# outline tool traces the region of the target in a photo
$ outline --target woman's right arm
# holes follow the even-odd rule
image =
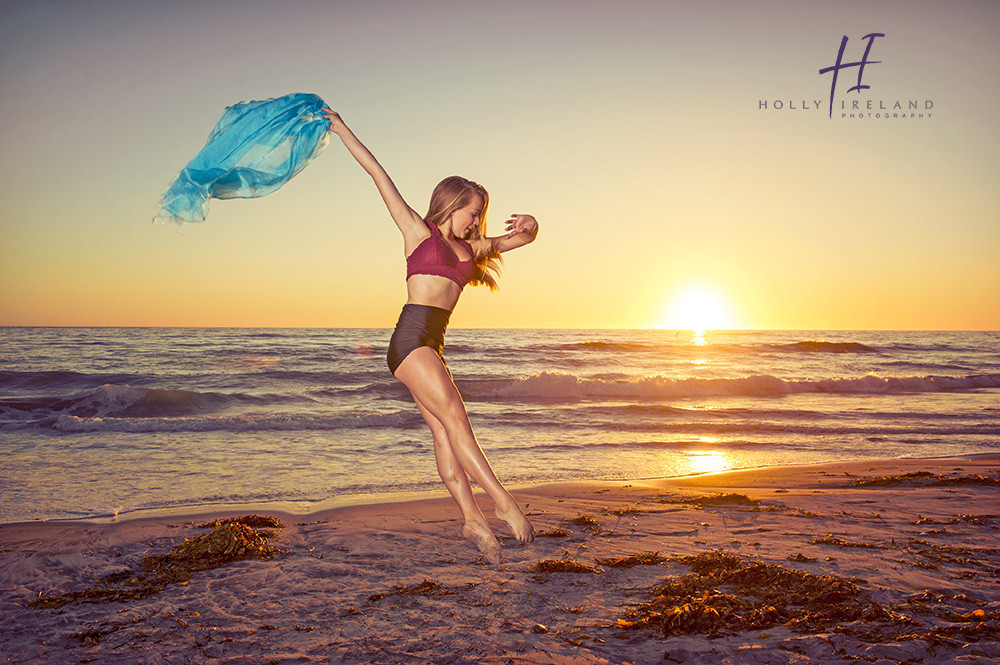
[[[370,152],[344,123],[339,114],[329,109],[324,109],[324,115],[330,122],[330,130],[341,138],[345,146],[363,168],[373,179],[383,199],[394,222],[406,238],[412,235],[416,240],[428,234],[422,219],[405,201],[384,169]]]

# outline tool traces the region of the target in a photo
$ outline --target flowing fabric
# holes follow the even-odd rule
[[[321,109],[327,105],[319,96],[307,93],[295,93],[278,98],[260,101],[241,102],[227,108],[213,130],[205,146],[172,183],[154,213],[153,222],[203,222],[207,216],[209,199],[249,198],[262,197],[280,188],[323,151],[328,142],[329,121],[321,115]]]

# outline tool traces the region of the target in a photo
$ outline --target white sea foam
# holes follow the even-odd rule
[[[809,393],[869,394],[905,394],[950,391],[962,391],[1000,387],[1000,374],[950,377],[946,376],[888,376],[866,375],[854,378],[838,378],[815,380],[793,380],[765,374],[734,378],[672,378],[661,376],[647,376],[618,380],[599,378],[584,378],[570,373],[545,371],[526,377],[509,380],[460,382],[467,396],[472,398],[545,399],[636,398],[675,398],[735,396],[770,396]]]

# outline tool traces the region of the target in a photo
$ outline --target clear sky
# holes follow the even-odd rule
[[[237,2],[21,0],[0,5],[0,325],[102,325],[391,327],[405,296],[402,242],[370,180],[337,140],[285,188],[261,200],[213,201],[207,222],[178,230],[149,223],[154,206],[177,172],[197,153],[226,105],[301,91],[321,94],[377,155],[413,208],[423,213],[435,182],[453,173],[468,176],[490,189],[492,233],[510,213],[533,213],[542,226],[538,242],[508,255],[499,293],[467,287],[451,324],[456,327],[726,327],[808,329],[1000,329],[1000,41],[1000,2],[898,0],[890,2],[710,1],[533,2],[241,0]],[[842,36],[849,36],[843,62],[860,61],[866,34],[877,32],[862,80],[870,89],[853,93],[858,67],[840,70],[832,119],[829,113],[831,76],[818,71],[835,63]],[[842,118],[840,103],[873,102],[872,117]],[[908,118],[874,118],[881,104]],[[909,118],[911,100],[925,116]]]

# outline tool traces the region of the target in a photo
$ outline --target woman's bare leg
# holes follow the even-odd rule
[[[506,522],[519,542],[533,541],[533,529],[514,499],[498,480],[475,437],[462,399],[448,371],[434,350],[429,347],[422,347],[411,352],[396,369],[395,376],[408,387],[415,400],[442,425],[451,451],[459,466],[494,500],[496,516]]]
[[[459,506],[464,517],[463,535],[477,546],[486,561],[492,564],[499,564],[501,560],[501,548],[474,497],[467,475],[453,454],[444,426],[418,399],[413,398],[432,433],[435,447],[435,455],[439,474],[454,499]]]

